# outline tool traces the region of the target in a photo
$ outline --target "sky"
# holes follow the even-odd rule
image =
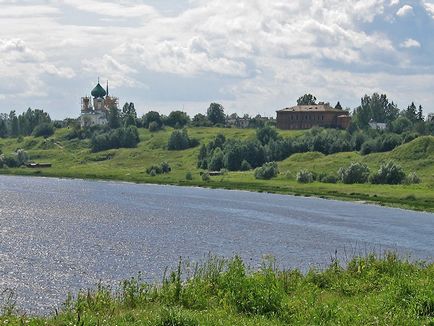
[[[385,93],[402,109],[414,101],[424,107],[426,113],[434,111],[434,0],[403,1],[399,0],[236,0],[125,0],[111,1],[89,0],[0,0],[0,112],[23,111],[29,107],[43,109],[56,119],[80,116],[80,97],[90,94],[99,76],[102,84],[109,80],[111,94],[119,97],[121,102],[134,102],[139,115],[154,109],[166,114],[178,108],[192,114],[205,111],[211,102],[220,102],[228,113],[274,116],[276,110],[294,105],[298,97],[311,92],[321,101],[334,104],[339,100],[343,107],[355,108],[364,94]]]

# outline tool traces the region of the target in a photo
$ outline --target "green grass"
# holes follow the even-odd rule
[[[246,190],[319,197],[368,202],[384,205],[434,212],[434,137],[422,137],[387,153],[378,153],[362,156],[357,152],[342,153],[326,156],[319,153],[296,154],[279,163],[280,175],[276,178],[267,181],[254,179],[253,171],[228,173],[223,176],[214,177],[208,182],[203,182],[196,165],[199,147],[182,151],[169,151],[165,149],[172,128],[154,133],[140,128],[140,142],[137,148],[112,150],[92,154],[89,149],[89,141],[63,140],[62,136],[69,131],[65,129],[57,130],[55,135],[49,139],[26,137],[20,142],[15,139],[0,139],[0,149],[7,154],[23,147],[30,155],[31,159],[37,162],[48,162],[53,164],[52,168],[35,170],[24,168],[0,170],[4,174],[44,176],[93,179],[120,180],[141,183],[165,184]],[[420,185],[372,185],[368,184],[354,185],[316,183],[308,184],[300,184],[295,181],[295,175],[301,168],[320,173],[336,174],[340,167],[348,165],[353,161],[360,161],[365,163],[374,171],[378,169],[381,163],[390,159],[396,160],[408,173],[416,171],[423,181]],[[219,133],[223,133],[228,138],[247,139],[256,137],[254,129],[189,128],[189,135],[206,144]],[[165,160],[173,167],[170,174],[151,177],[145,173],[146,168],[154,164],[159,164]],[[283,137],[295,137],[303,133],[302,131],[280,131]],[[186,172],[192,172],[193,180],[185,180]]]
[[[380,257],[373,255],[362,258],[355,258],[343,267],[335,259],[328,268],[321,271],[313,269],[303,275],[297,270],[280,271],[272,259],[265,260],[259,270],[250,270],[239,257],[228,260],[212,257],[202,264],[179,264],[179,268],[168,276],[158,286],[142,282],[141,276],[125,281],[116,290],[99,285],[96,289],[82,292],[72,299],[70,295],[61,312],[47,317],[37,317],[19,316],[11,304],[0,318],[0,325],[163,325],[342,325],[434,325],[434,265],[400,259],[392,252]]]

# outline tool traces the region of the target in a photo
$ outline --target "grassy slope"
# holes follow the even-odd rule
[[[64,141],[61,136],[68,131],[64,129],[57,131],[55,136],[49,139],[27,137],[20,144],[14,139],[0,139],[0,147],[5,154],[20,148],[26,149],[34,161],[54,163],[51,169],[33,170],[25,168],[0,170],[0,173],[64,177],[121,180],[136,182],[204,186],[220,188],[239,189],[331,198],[368,201],[388,205],[423,210],[434,211],[434,137],[423,137],[400,147],[389,153],[378,153],[362,157],[356,152],[338,154],[327,156],[317,153],[296,154],[284,161],[279,163],[281,175],[270,181],[255,180],[252,172],[236,172],[213,178],[208,184],[202,181],[196,166],[199,147],[183,151],[168,151],[164,149],[171,132],[170,129],[154,133],[141,129],[140,134],[141,141],[137,148],[112,150],[98,153],[90,153],[87,141]],[[381,162],[390,159],[397,160],[407,172],[416,171],[423,181],[420,185],[349,185],[316,183],[305,185],[295,182],[295,175],[301,168],[319,172],[336,173],[339,168],[348,164],[352,161],[361,161],[367,163],[372,170],[377,170]],[[255,130],[244,129],[193,128],[189,130],[190,136],[199,139],[201,143],[207,143],[219,133],[223,133],[228,138],[255,138]],[[172,166],[173,172],[167,175],[150,177],[143,171],[152,164],[158,164],[166,160]],[[302,132],[282,131],[282,136],[297,136]],[[189,181],[185,180],[185,174],[189,171],[193,172],[193,180]],[[288,170],[291,178],[285,177]]]
[[[265,262],[260,271],[250,272],[238,258],[228,261],[212,258],[206,263],[193,270],[192,276],[183,281],[184,274],[176,272],[159,287],[143,283],[137,278],[124,282],[116,293],[101,286],[94,291],[84,292],[75,299],[66,304],[64,310],[55,316],[35,318],[19,315],[11,309],[0,318],[1,325],[120,325],[168,325],[176,326],[211,325],[374,325],[434,325],[434,264],[411,263],[398,259],[391,253],[381,258],[373,256],[355,259],[342,269],[336,261],[325,271],[312,270],[305,275],[295,271],[280,271],[275,269],[272,261]]]

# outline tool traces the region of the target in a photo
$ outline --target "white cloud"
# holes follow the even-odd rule
[[[399,47],[406,48],[420,48],[421,46],[421,44],[416,40],[410,38],[408,39],[407,39],[399,45],[401,46]]]
[[[288,105],[302,93],[309,91],[326,100],[342,99],[354,105],[365,92],[384,90],[391,92],[395,86],[402,88],[407,79],[399,76],[404,75],[420,76],[419,71],[429,75],[434,68],[425,62],[418,66],[413,52],[400,49],[421,47],[420,43],[406,35],[402,43],[396,42],[398,36],[388,24],[396,24],[397,30],[407,27],[407,21],[390,17],[413,14],[422,4],[411,2],[412,6],[402,4],[397,0],[272,0],[268,1],[254,0],[186,0],[182,10],[167,15],[141,0],[104,1],[100,0],[0,0],[0,18],[5,11],[11,13],[10,17],[0,19],[0,62],[3,76],[0,80],[0,94],[7,94],[1,103],[31,94],[50,97],[54,92],[58,96],[62,80],[79,93],[67,92],[62,103],[71,103],[67,110],[77,112],[76,101],[98,75],[104,80],[108,78],[118,94],[123,90],[132,96],[127,100],[148,105],[151,97],[154,103],[173,105],[172,93],[181,93],[185,82],[193,89],[188,103],[202,102],[207,97],[227,103],[228,109],[245,107],[261,112],[267,109],[269,114],[282,105]],[[417,54],[433,56],[427,43]],[[423,7],[434,15],[434,4],[425,0]],[[35,9],[35,15],[31,17],[29,8]],[[25,91],[20,90],[18,85],[25,85]],[[392,75],[400,80],[399,86]]]
[[[414,11],[412,6],[408,5],[404,5],[397,11],[396,15],[400,17],[403,17],[414,14]]]

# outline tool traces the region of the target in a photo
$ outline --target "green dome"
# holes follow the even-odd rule
[[[98,83],[94,89],[92,90],[91,95],[96,98],[102,98],[107,95],[107,94],[103,87]]]

